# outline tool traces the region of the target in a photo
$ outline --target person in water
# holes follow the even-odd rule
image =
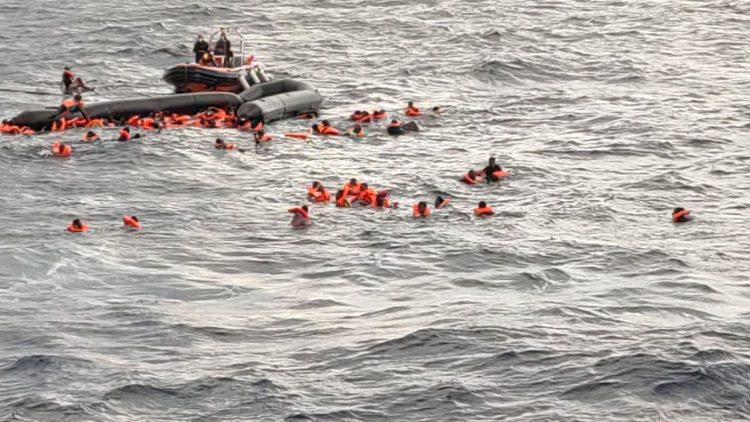
[[[466,183],[469,184],[475,184],[480,183],[483,181],[483,177],[474,170],[470,169],[464,176],[462,180]]]
[[[75,219],[67,226],[66,230],[70,232],[77,233],[85,232],[88,230],[89,226],[83,223],[82,223],[80,219]]]
[[[477,206],[474,210],[475,215],[480,216],[492,215],[494,212],[491,207],[487,205],[488,204],[484,201],[480,201]]]
[[[434,106],[432,109],[432,113],[436,115],[438,115],[442,114],[443,110],[438,106]]]
[[[95,142],[100,140],[100,137],[93,131],[89,130],[82,138],[81,141],[84,142]]]
[[[414,218],[418,218],[427,217],[431,215],[431,211],[426,201],[421,201],[418,203],[413,205],[413,216]]]
[[[435,209],[445,208],[451,200],[449,198],[445,198],[440,195],[439,194],[436,198],[435,203]]]
[[[347,197],[343,189],[336,191],[336,206],[338,207],[345,208],[349,208],[351,207],[351,203]]]
[[[193,48],[193,52],[195,56],[195,63],[199,63],[201,58],[204,54],[208,53],[209,49],[209,45],[204,39],[202,34],[198,34],[197,39],[195,43]]]
[[[349,128],[346,130],[346,134],[353,137],[358,137],[360,138],[365,137],[366,133],[363,127],[358,123],[353,126]]]
[[[349,182],[348,183],[344,185],[343,190],[345,195],[350,195],[356,197],[360,194],[361,190],[361,184],[359,183],[358,182],[356,178],[351,178]]]
[[[503,170],[500,165],[496,164],[496,157],[490,157],[489,160],[488,165],[484,168],[483,173],[487,183],[499,181],[499,177],[495,175],[495,172],[499,172]]]
[[[311,224],[312,222],[307,205],[304,205],[300,207],[291,208],[287,211],[294,214],[294,215],[290,223],[293,228],[302,228],[307,226]]]
[[[685,209],[686,208],[678,207],[673,209],[672,216],[672,221],[675,223],[680,223],[687,222],[692,220],[692,216],[690,215],[690,211]]]
[[[376,198],[375,207],[386,208],[398,208],[398,202],[391,202],[390,197],[388,190],[383,190],[378,192]]]
[[[357,197],[357,199],[362,205],[375,207],[377,204],[376,202],[377,198],[377,194],[374,189],[370,188],[367,183],[362,183],[360,186],[360,192]]]
[[[314,181],[312,185],[308,187],[308,199],[315,202],[326,202],[330,201],[330,192],[318,181]]]
[[[387,128],[387,132],[389,135],[396,136],[402,135],[406,133],[405,129],[404,129],[399,121],[393,118]]]
[[[418,117],[422,115],[421,111],[415,106],[414,105],[413,101],[409,101],[407,107],[404,112],[406,116],[411,117]]]
[[[230,150],[236,150],[237,148],[235,144],[226,142],[221,138],[216,138],[214,145],[215,149]]]
[[[272,140],[272,136],[269,134],[265,133],[263,129],[259,129],[258,131],[254,133],[254,138],[256,146],[257,145],[263,142],[268,142]]]

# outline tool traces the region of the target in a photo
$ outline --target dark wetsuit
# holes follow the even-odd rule
[[[216,43],[214,49],[214,55],[226,55],[230,52],[231,48],[231,43],[228,39],[224,38],[219,38]]]
[[[484,168],[484,172],[485,178],[488,183],[491,182],[497,181],[500,179],[492,173],[498,171],[502,171],[502,167],[497,164],[493,164],[495,165],[489,165]]]
[[[387,129],[387,133],[390,135],[402,135],[406,133],[406,132],[403,127],[399,126],[389,126]]]
[[[204,40],[200,40],[196,41],[195,45],[194,43],[193,51],[195,55],[195,62],[198,63],[204,53],[208,52],[209,47],[208,43]]]
[[[63,74],[62,79],[63,85],[64,83],[65,90],[68,91],[72,83],[74,78],[74,74],[71,72],[66,70]]]

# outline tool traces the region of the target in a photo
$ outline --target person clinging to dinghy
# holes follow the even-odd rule
[[[193,48],[193,52],[195,56],[195,63],[199,63],[204,54],[208,53],[209,49],[209,45],[204,39],[202,34],[198,34],[198,36]]]
[[[85,104],[80,94],[76,94],[73,99],[67,99],[63,100],[58,110],[58,114],[51,120],[56,121],[63,117],[67,117],[73,113],[80,112],[81,114],[87,122],[90,121],[90,118],[84,107]]]

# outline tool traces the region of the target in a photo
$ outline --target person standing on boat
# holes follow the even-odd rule
[[[195,62],[198,63],[203,55],[208,52],[209,46],[207,42],[203,38],[202,34],[198,34],[198,36],[193,48],[193,52],[195,55]]]
[[[231,47],[231,43],[228,39],[225,31],[221,31],[221,34],[214,47],[214,56],[224,56],[222,64],[226,67],[228,65],[232,56]]]
[[[95,89],[87,87],[81,78],[75,76],[71,69],[71,66],[67,65],[64,68],[64,70],[61,83],[64,95],[70,95],[87,91],[91,91]]]

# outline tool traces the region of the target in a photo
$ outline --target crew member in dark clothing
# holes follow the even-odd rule
[[[484,169],[484,175],[487,183],[498,181],[499,179],[494,173],[502,170],[501,166],[496,163],[495,157],[490,157],[488,165]]]
[[[226,55],[231,49],[231,43],[228,39],[225,32],[222,30],[220,37],[217,41],[214,47],[214,55]]]
[[[62,77],[62,83],[64,86],[65,91],[68,92],[71,85],[75,77],[75,75],[71,70],[71,66],[66,66],[65,65],[64,70]]]
[[[195,62],[198,63],[203,55],[203,54],[208,52],[209,46],[207,42],[203,38],[202,34],[199,34],[193,48],[193,52],[195,55]]]

